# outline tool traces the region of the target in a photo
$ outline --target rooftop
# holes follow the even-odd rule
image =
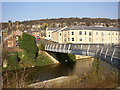
[[[52,31],[57,30],[60,28],[49,28],[46,30],[54,30]]]
[[[111,31],[120,31],[117,27],[99,27],[87,26],[71,26],[73,27],[68,27],[62,30],[98,30]]]

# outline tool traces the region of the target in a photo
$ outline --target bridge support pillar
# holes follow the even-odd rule
[[[52,51],[52,43],[50,46],[50,51]]]
[[[115,54],[116,48],[117,47],[115,47],[112,54],[111,58],[111,62],[112,62],[114,54]]]
[[[89,52],[90,46],[89,44],[88,47],[86,54],[89,56]]]
[[[59,52],[61,52],[61,47],[62,45],[60,43]]]
[[[64,46],[63,51],[65,54],[66,50],[65,49],[66,45],[65,43]]]
[[[103,51],[103,45],[100,53],[100,57]]]
[[[58,44],[56,44],[56,46],[55,51],[58,52]]]
[[[46,49],[48,50],[49,49],[49,45],[48,43]]]
[[[81,45],[81,50],[82,48],[82,43]]]
[[[97,45],[97,49],[95,54],[97,54],[94,56],[97,56],[99,49],[99,47],[101,46]]]
[[[68,50],[67,52],[70,53],[70,49],[71,45],[69,43]]]
[[[109,46],[106,50],[105,57],[106,58],[109,48]]]
[[[52,51],[55,51],[55,44],[53,44],[52,49]]]

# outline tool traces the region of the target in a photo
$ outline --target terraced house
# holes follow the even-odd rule
[[[83,26],[74,26],[72,27],[66,27],[61,29],[55,30],[51,32],[51,38],[50,36],[51,40],[52,40],[59,43],[80,43],[87,44],[85,43],[89,44],[87,43],[92,44],[118,44],[120,41],[120,36],[119,38],[120,32],[117,27],[99,27]]]

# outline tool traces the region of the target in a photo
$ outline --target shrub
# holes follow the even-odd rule
[[[10,55],[8,58],[8,64],[11,69],[17,69],[19,67],[18,62],[19,60],[20,62],[20,58],[18,57],[18,53],[16,52],[8,54]]]
[[[24,50],[30,58],[35,59],[37,57],[38,49],[36,44],[36,40],[34,36],[29,35],[25,33],[23,33],[22,38],[19,38],[20,48]]]
[[[20,58],[18,57],[18,53],[16,52],[13,53],[12,52],[8,58],[9,62],[14,64],[18,62],[16,61],[20,61]]]
[[[44,44],[40,44],[39,46],[39,50],[42,50],[42,52],[45,48]]]
[[[61,53],[56,53],[57,59],[58,57],[59,62],[64,63],[75,62],[76,60],[75,55],[73,54]]]
[[[68,56],[71,60],[76,61],[76,58],[74,54],[68,54]]]

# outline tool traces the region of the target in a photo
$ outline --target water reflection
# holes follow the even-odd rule
[[[27,78],[25,79],[30,80],[32,80],[34,82],[38,82],[51,79],[56,78],[62,76],[66,76],[70,75],[81,74],[89,72],[92,68],[93,66],[93,61],[95,64],[94,60],[96,59],[92,58],[87,59],[79,60],[75,63],[62,64],[58,64],[47,66],[42,66],[31,68],[29,68],[25,69],[25,74],[27,74]],[[22,75],[23,72],[20,72],[24,70],[19,71],[19,69],[17,72],[19,72],[19,75]],[[11,73],[14,73],[15,71],[13,72]],[[11,74],[10,72],[9,75]]]
[[[85,59],[83,60],[78,60],[78,61],[74,63],[58,64],[47,66],[42,66],[31,68],[29,68],[25,69],[25,74],[27,75],[26,79],[27,81],[38,82],[51,79],[56,78],[62,76],[66,76],[76,74],[80,74],[87,73],[90,69],[91,71],[92,64],[94,60],[95,59]],[[16,72],[19,72],[19,75],[22,75],[23,71],[24,70],[19,70]],[[10,72],[12,71],[9,71],[9,75],[11,74]],[[15,71],[11,72],[14,73]]]
[[[13,75],[15,75],[16,71],[18,74],[20,78],[23,74],[24,73],[28,76],[26,77],[25,77],[28,84],[29,84],[33,83],[47,80],[55,78],[62,76],[74,75],[76,74],[78,75],[86,73],[90,73],[95,71],[96,73],[100,73],[100,76],[101,74],[103,78],[103,73],[105,72],[109,72],[108,74],[114,73],[112,72],[117,70],[114,68],[109,64],[108,64],[105,62],[101,60],[98,60],[93,58],[89,58],[89,59],[78,60],[77,62],[73,63],[61,64],[57,64],[46,66],[42,66],[30,68],[28,68],[24,70],[11,71],[7,71],[9,76],[8,75],[9,81],[10,81],[14,80]],[[6,82],[6,77],[4,73],[5,73],[4,71],[3,75],[4,79],[3,80],[5,84]],[[92,74],[93,78],[95,76],[98,76],[98,74],[96,74],[93,76]]]

